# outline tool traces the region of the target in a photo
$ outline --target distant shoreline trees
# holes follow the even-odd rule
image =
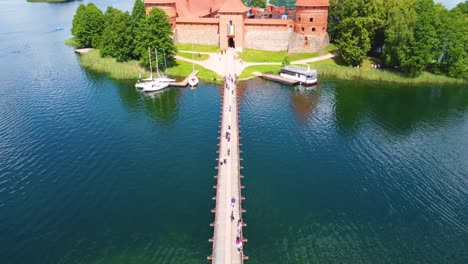
[[[146,16],[145,6],[142,0],[136,0],[131,14],[109,6],[104,14],[103,12],[92,3],[85,5],[81,4],[78,8],[72,22],[72,27],[71,31],[78,43],[83,47],[98,48],[102,57],[112,57],[121,62],[132,60],[139,60],[143,66],[149,67],[148,51],[148,47],[152,48],[152,53],[156,48],[161,54],[165,53],[168,65],[173,65],[175,61],[175,55],[176,49],[172,39],[173,35],[171,25],[167,16],[164,11],[158,8],[153,8],[150,12],[148,16]],[[164,59],[161,55],[158,62],[160,66],[164,65]]]
[[[331,40],[337,44],[341,60],[348,65],[360,65],[369,54],[379,57],[386,66],[399,69],[408,76],[413,77],[420,75],[422,71],[428,69],[437,74],[444,74],[450,77],[463,78],[468,78],[468,26],[468,2],[460,3],[453,9],[448,10],[441,4],[435,4],[433,0],[330,0],[329,21],[329,32]]]

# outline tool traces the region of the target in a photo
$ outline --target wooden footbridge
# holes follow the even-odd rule
[[[207,258],[214,264],[238,264],[249,258],[243,254],[243,247],[247,240],[243,236],[243,227],[247,225],[242,221],[242,215],[245,211],[242,207],[242,202],[244,199],[241,194],[242,187],[240,180],[244,177],[240,174],[241,166],[239,135],[239,119],[238,104],[234,64],[234,50],[228,50],[225,55],[226,59],[226,68],[225,83],[222,94],[222,103],[220,127],[218,166],[215,168],[219,171],[216,176],[217,183],[214,187],[216,190],[216,196],[212,198],[216,201],[216,206],[212,211],[215,215],[215,221],[211,225],[214,229],[214,236],[209,241],[213,243],[212,255]]]

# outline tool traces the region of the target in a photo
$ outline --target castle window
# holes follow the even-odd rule
[[[321,28],[324,30],[325,30],[325,27]]]
[[[314,22],[312,21],[315,19],[311,18],[309,20],[310,22]]]
[[[304,32],[304,27],[302,27],[302,32]]]
[[[299,21],[301,21],[301,18],[299,16]]]
[[[315,27],[314,28],[313,26],[312,31],[315,31]]]

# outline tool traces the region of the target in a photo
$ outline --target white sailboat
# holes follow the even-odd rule
[[[154,80],[148,83],[150,85],[146,85],[143,89],[143,91],[147,92],[151,92],[161,90],[168,87],[170,85],[166,82],[161,81],[159,72],[158,59],[157,49],[155,49],[156,60],[156,64],[157,78]]]
[[[164,67],[165,65],[164,71],[164,75],[161,76],[160,75],[158,79],[163,82],[166,82],[171,83],[169,82],[174,82],[177,80],[169,78],[167,72],[167,63],[166,59],[165,52],[164,50],[164,63],[165,61]]]
[[[151,61],[150,48],[148,47],[149,58],[150,68],[150,76],[149,78],[141,79],[137,80],[137,84],[136,82],[135,87],[139,89],[143,89],[147,84],[145,83],[152,81],[153,81],[152,68]]]
[[[194,75],[189,79],[188,83],[192,88],[198,85],[199,81],[198,78]],[[194,62],[193,43],[192,45],[192,74],[195,70],[194,69],[194,64],[193,60]]]

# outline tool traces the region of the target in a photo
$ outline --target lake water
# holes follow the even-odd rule
[[[216,149],[220,106],[220,87],[203,82],[197,89],[171,89],[157,95],[146,96],[136,91],[132,82],[119,82],[81,68],[72,49],[62,43],[70,35],[71,19],[79,2],[48,4],[0,0],[0,263],[205,263],[211,247],[207,240],[212,236],[213,204]],[[412,86],[328,79],[322,80],[314,90],[304,90],[255,79],[240,84],[242,138],[245,210],[248,263],[468,263],[468,87]],[[128,10],[134,1],[95,1],[102,9],[109,5]],[[56,27],[66,27],[63,31],[52,32]]]

